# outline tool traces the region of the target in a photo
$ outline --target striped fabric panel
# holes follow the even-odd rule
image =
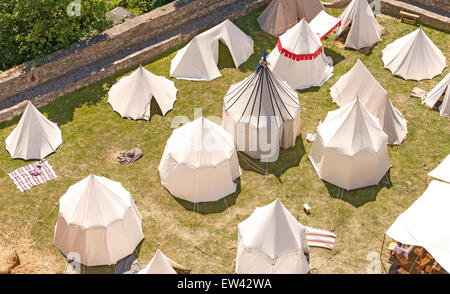
[[[309,227],[307,227],[305,233],[308,244],[311,247],[318,247],[330,250],[332,250],[334,247],[336,236],[335,234],[327,231],[316,229]]]

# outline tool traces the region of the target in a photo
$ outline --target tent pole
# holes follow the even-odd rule
[[[385,238],[386,234],[384,232],[383,237],[382,244],[380,252],[380,257],[379,255],[381,266],[382,264],[383,268],[387,274],[387,272],[383,262],[382,261],[382,254],[384,247]]]

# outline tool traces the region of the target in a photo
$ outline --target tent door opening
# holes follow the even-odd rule
[[[212,43],[212,48],[214,59],[219,70],[226,68],[234,68],[235,66],[234,60],[228,47],[225,43],[221,38],[216,38]]]

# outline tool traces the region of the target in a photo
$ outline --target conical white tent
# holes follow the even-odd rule
[[[135,249],[144,237],[142,230],[142,218],[136,207],[130,193],[119,183],[100,176],[91,175],[69,187],[66,193],[59,200],[60,207],[57,223],[55,227],[54,244],[65,256],[70,257],[87,266],[110,265],[115,264],[119,260],[133,253]]]
[[[149,264],[143,269],[138,272],[138,274],[177,274],[173,267],[171,265],[168,258],[158,249]]]
[[[325,10],[320,0],[273,0],[262,13],[257,20],[262,30],[274,36],[279,36],[284,33],[293,26],[300,20],[304,18],[309,22],[320,12]]]
[[[403,141],[407,134],[407,121],[402,115],[392,104],[386,91],[371,74],[361,61],[358,59],[350,71],[340,77],[336,84],[330,88],[332,98],[335,103],[340,106],[344,106],[352,101],[356,96],[360,101],[371,114],[378,118],[381,126],[384,131],[388,136],[388,144],[393,145],[398,145]]]
[[[238,247],[236,261],[236,273],[241,274],[307,274],[310,270],[310,266],[305,254],[310,253],[305,234],[305,226],[298,222],[295,218],[277,198],[274,202],[262,207],[257,207],[253,213],[245,220],[238,225]]]
[[[241,171],[239,165],[237,154],[231,135],[220,126],[202,117],[201,117],[174,130],[171,136],[168,140],[160,163],[158,168],[162,183],[173,196],[195,203],[216,201],[226,196],[235,192],[236,188],[235,180],[241,176]]]
[[[210,81],[222,76],[217,66],[219,58],[219,41],[221,41],[228,47],[236,67],[238,67],[248,59],[253,53],[253,40],[228,19],[207,31],[200,34],[192,39],[185,47],[178,51],[171,63],[170,76],[179,79],[183,79],[197,81]]]
[[[370,114],[357,98],[354,101],[337,110],[329,112],[324,122],[317,127],[317,135],[312,147],[311,152],[308,156],[313,166],[320,178],[339,187],[349,190],[355,189],[378,184],[390,167],[390,163],[387,151],[387,141],[388,137],[382,130],[377,118]]]
[[[278,157],[278,151],[280,147],[286,149],[295,146],[296,139],[300,134],[300,105],[296,91],[291,88],[284,82],[278,79],[270,70],[267,66],[267,62],[263,61],[256,71],[244,80],[231,86],[224,98],[224,106],[222,120],[222,124],[225,129],[233,135],[235,145],[237,146],[238,151],[242,151],[256,159],[263,159],[267,161],[272,161]]]
[[[446,66],[446,58],[440,50],[423,31],[421,28],[420,28],[404,36],[387,45],[385,49],[382,50],[384,67],[391,71],[393,75],[399,76],[406,80],[415,80],[419,81],[425,79],[430,79],[442,73],[442,72]]]
[[[131,74],[123,78],[112,86],[108,94],[108,101],[116,112],[118,112],[122,117],[126,117],[135,120],[141,119],[150,120],[151,112],[155,112],[151,108],[151,100],[155,99],[161,111],[163,116],[172,109],[176,99],[177,90],[173,82],[161,76],[156,76],[141,66]]]
[[[435,179],[449,183],[450,183],[450,153],[437,167],[427,174],[427,181],[428,183],[431,179]]]
[[[277,46],[268,56],[269,67],[279,78],[287,82],[293,89],[303,89],[315,86],[321,86],[332,76],[333,66],[329,65],[323,50],[322,44],[319,36],[312,31],[308,23],[303,18],[300,22],[290,29],[279,38]]]
[[[433,257],[446,271],[450,271],[450,225],[450,216],[448,209],[450,206],[450,184],[434,180],[430,184],[423,194],[405,211],[400,215],[386,232],[388,236],[397,241],[405,244],[424,247]]]
[[[6,139],[6,148],[12,158],[21,158],[25,160],[36,159],[42,159],[56,150],[62,142],[61,130],[58,128],[57,124],[50,121],[43,115],[39,111],[31,102],[28,102],[27,106],[17,126]]]
[[[375,17],[373,12],[368,3],[367,0],[352,0],[343,11],[339,17],[342,21],[340,26],[337,31],[336,35],[340,35],[351,23],[351,27],[345,42],[345,47],[358,50],[362,48],[371,47],[381,40],[382,30]]]
[[[430,108],[434,108],[440,102],[442,103],[438,106],[440,113],[441,117],[450,117],[450,73],[448,73],[427,95],[423,102],[427,106]],[[441,97],[443,97],[442,102]]]

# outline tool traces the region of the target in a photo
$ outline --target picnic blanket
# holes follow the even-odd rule
[[[23,192],[30,189],[34,186],[38,185],[57,178],[57,176],[51,165],[44,159],[39,161],[17,169],[7,175],[13,180],[20,192]]]
[[[318,247],[326,249],[331,250],[334,248],[334,244],[336,239],[336,235],[333,233],[327,231],[316,229],[310,227],[306,227],[306,233],[305,233],[308,244],[308,246],[313,247]]]
[[[131,164],[139,159],[143,156],[143,153],[141,149],[136,147],[130,150],[122,151],[117,158],[117,160],[120,164],[125,165]]]

